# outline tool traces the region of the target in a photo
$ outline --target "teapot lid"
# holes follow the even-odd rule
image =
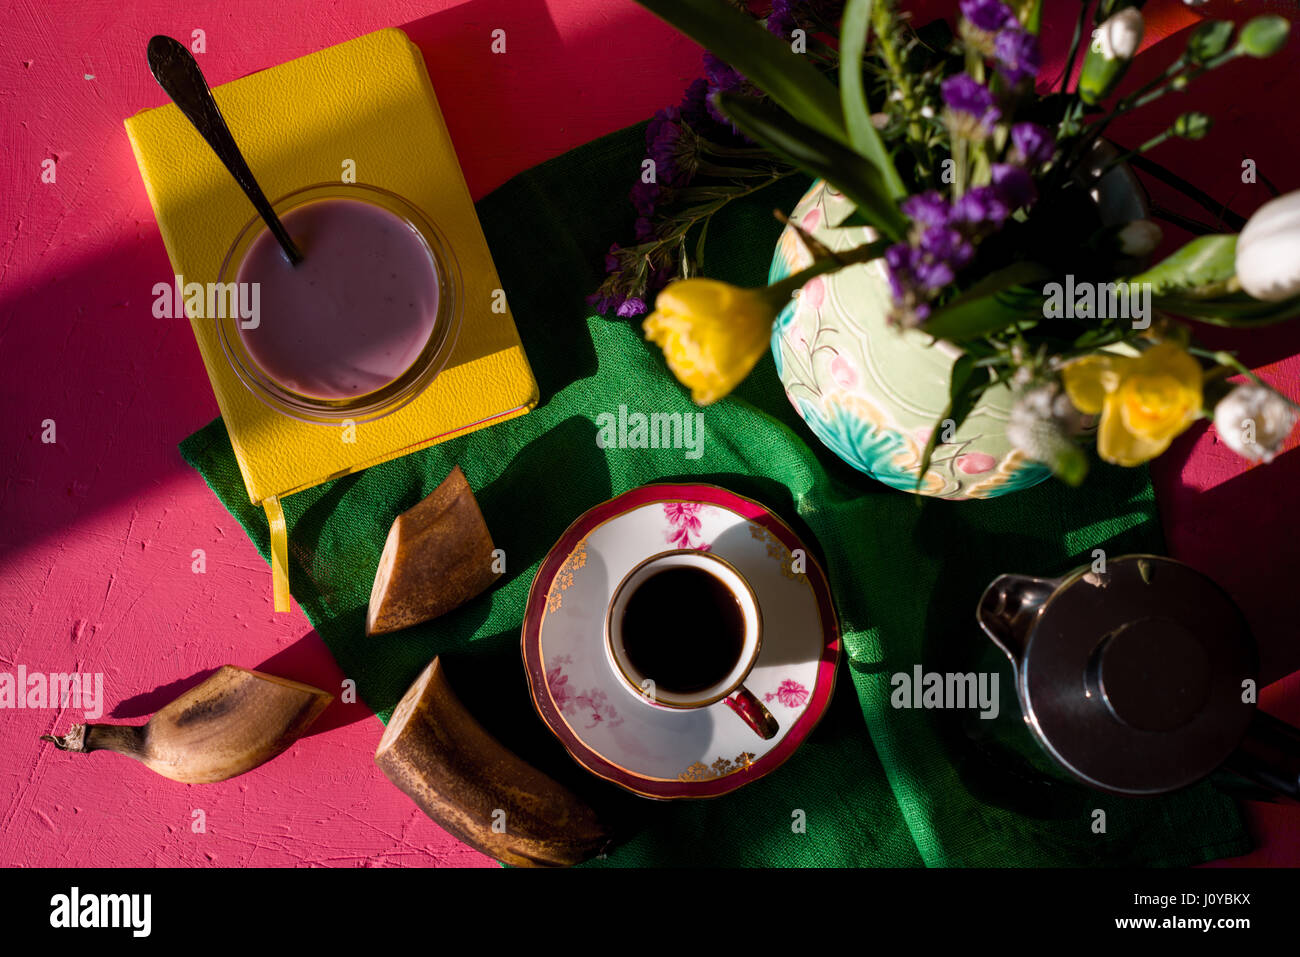
[[[1245,694],[1245,681],[1256,678],[1258,664],[1255,644],[1239,608],[1215,582],[1181,562],[1155,556],[1133,555],[1110,560],[1102,574],[1085,567],[1062,580],[1040,609],[1017,668],[1018,689],[1027,720],[1049,752],[1073,774],[1093,786],[1116,793],[1137,795],[1160,793],[1188,785],[1209,774],[1233,752],[1244,735],[1254,711],[1254,698]]]

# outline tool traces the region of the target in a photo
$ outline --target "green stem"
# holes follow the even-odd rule
[[[1068,86],[1073,73],[1076,59],[1085,25],[1089,4],[1081,0],[1080,5],[1080,11],[1072,39],[1064,75],[1062,79],[1061,88],[1062,93],[1067,92]]]
[[[1099,139],[1113,120],[1136,108],[1136,100],[1166,82],[1170,81],[1188,65],[1184,54],[1161,74],[1140,88],[1119,101],[1111,112],[1091,125],[1071,152],[1070,161],[1082,158],[1093,143]]]
[[[1177,226],[1194,235],[1206,235],[1218,232],[1216,228],[1193,218],[1184,216],[1156,203],[1151,203],[1149,211],[1152,217],[1163,220]]]
[[[964,194],[967,177],[966,173],[968,146],[966,138],[960,134],[953,136],[952,145],[952,155],[954,172],[953,195],[954,200],[959,198]]]
[[[878,0],[872,8],[872,26],[877,38],[877,46],[884,61],[893,85],[902,95],[902,106],[908,118],[908,139],[915,142],[922,140],[921,129],[916,120],[917,111],[911,77],[903,67],[892,33],[892,12],[888,3]]]
[[[871,261],[882,256],[892,243],[887,240],[877,240],[832,257],[817,260],[810,266],[766,288],[778,304],[784,304],[795,291],[817,276],[852,265]]]
[[[1272,387],[1246,366],[1232,353],[1222,350],[1215,351],[1202,349],[1195,347],[1189,347],[1186,352],[1197,357],[1212,359],[1221,365],[1232,369],[1237,373],[1245,376],[1258,385],[1274,391]]]
[[[1161,133],[1133,149],[1118,155],[1099,170],[1094,177],[1094,180],[1099,181],[1103,178],[1113,169],[1133,159],[1141,154],[1154,148],[1175,135],[1172,126]]]
[[[1240,231],[1245,227],[1246,219],[1228,208],[1227,203],[1220,203],[1207,193],[1171,171],[1146,157],[1133,156],[1129,164],[1135,169],[1146,173],[1183,193],[1207,211],[1213,214],[1233,231]]]

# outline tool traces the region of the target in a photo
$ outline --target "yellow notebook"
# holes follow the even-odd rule
[[[447,366],[425,392],[395,413],[356,429],[353,442],[344,442],[338,426],[309,424],[272,411],[243,385],[224,356],[214,320],[191,318],[191,324],[251,500],[265,508],[270,528],[276,611],[288,611],[287,536],[280,500],[283,496],[528,411],[538,402],[537,387],[508,308],[502,313],[499,279],[418,48],[398,29],[385,29],[215,88],[214,95],[243,154],[270,200],[311,184],[342,182],[350,169],[356,182],[381,187],[408,199],[444,232],[461,267],[465,308],[459,339]],[[186,282],[215,283],[226,251],[255,211],[220,161],[173,104],[127,118],[125,125],[175,273]]]

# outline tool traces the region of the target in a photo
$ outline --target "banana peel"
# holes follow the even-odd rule
[[[131,757],[162,776],[183,783],[207,783],[221,781],[244,773],[277,756],[299,738],[334,698],[314,686],[226,664],[200,684],[179,696],[152,716],[145,725],[74,724],[66,736],[44,735],[42,739],[65,751],[84,754],[107,749]]]
[[[501,745],[466,709],[449,684],[439,658],[434,658],[398,703],[379,744],[374,760],[384,774],[444,830],[487,855],[514,866],[571,866],[602,853],[613,843],[613,831],[587,802]]]
[[[390,529],[376,573],[369,602],[365,629],[367,635],[385,634],[428,621],[450,611],[486,590],[498,577],[493,568],[493,542],[472,491],[460,467],[456,466],[443,482],[421,502],[397,517]]]

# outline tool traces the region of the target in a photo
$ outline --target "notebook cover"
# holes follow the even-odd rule
[[[396,192],[422,210],[445,234],[462,270],[464,317],[457,345],[445,369],[421,395],[391,415],[356,427],[350,443],[339,426],[309,424],[272,411],[242,384],[223,355],[214,320],[191,318],[191,324],[252,502],[261,503],[529,411],[538,401],[537,387],[507,305],[501,313],[500,282],[419,50],[399,29],[385,29],[214,88],[214,95],[239,146],[267,196],[273,199],[309,185],[342,182],[346,166],[355,169],[355,181]],[[135,114],[124,122],[174,271],[186,282],[216,282],[224,255],[255,210],[218,159],[173,103]]]

